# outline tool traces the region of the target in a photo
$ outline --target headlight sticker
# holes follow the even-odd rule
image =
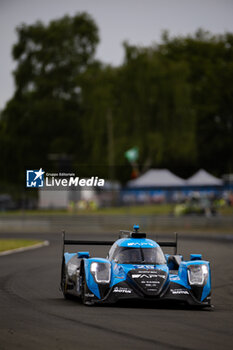
[[[192,285],[197,285],[201,286],[205,283],[208,276],[208,268],[206,264],[198,264],[194,265],[189,265],[188,268],[188,276],[189,284]]]
[[[104,283],[109,283],[111,278],[111,265],[108,263],[96,262],[92,262],[91,265],[90,269],[97,283],[101,283],[106,284]]]

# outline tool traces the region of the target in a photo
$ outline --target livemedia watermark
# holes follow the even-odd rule
[[[46,172],[41,168],[38,170],[26,170],[26,187],[29,188],[54,189],[53,190],[57,189],[61,190],[62,189],[74,188],[76,189],[81,188],[86,189],[99,188],[103,188],[105,184],[105,179],[95,176],[87,177],[87,178],[76,176],[76,173],[66,173],[62,172],[52,173]]]

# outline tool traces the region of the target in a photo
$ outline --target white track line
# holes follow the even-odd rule
[[[1,252],[0,251],[0,256],[9,255],[15,253],[22,252],[35,249],[40,248],[44,246],[48,246],[49,245],[49,241],[43,241],[43,242],[35,244],[31,246],[18,248],[5,251]]]

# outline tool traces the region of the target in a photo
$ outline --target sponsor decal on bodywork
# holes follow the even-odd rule
[[[151,270],[143,269],[139,269],[135,270],[128,271],[128,275],[136,284],[143,292],[149,295],[157,295],[162,289],[165,283],[167,278],[167,274],[165,271],[156,269]]]
[[[115,287],[113,291],[115,293],[120,293],[131,294],[132,292],[130,289],[122,287]]]
[[[94,297],[95,295],[91,293],[85,293],[85,297]]]
[[[138,243],[140,242],[130,242],[126,244],[129,246],[139,246],[137,247],[145,246],[149,246],[147,245],[154,247],[154,244],[153,244],[149,242],[144,242],[146,243],[142,242]]]
[[[139,274],[132,274],[132,278],[148,278],[146,279],[154,278],[156,274],[156,277],[164,279],[166,278],[166,276],[161,274],[158,274],[157,271],[150,271],[150,273],[146,274],[148,273],[144,274],[146,273],[140,273],[140,272],[139,270]]]
[[[146,270],[150,269],[148,270],[155,269],[157,270],[157,267],[154,265],[134,265],[135,269],[148,269]],[[137,271],[141,273],[143,271]]]
[[[189,293],[187,290],[183,289],[170,289],[171,293],[174,295],[180,294],[178,295],[184,294],[188,295]]]

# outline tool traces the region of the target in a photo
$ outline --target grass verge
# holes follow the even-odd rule
[[[55,215],[53,216],[60,215],[96,215],[94,214],[103,215],[122,215],[126,214],[137,215],[167,215],[172,213],[174,206],[171,204],[161,204],[157,205],[145,205],[129,206],[115,207],[111,207],[92,209],[87,209],[70,211],[66,210],[55,210],[57,209],[51,210],[47,209],[43,210],[40,209],[36,210],[26,210],[22,211],[22,210],[11,211],[1,212],[0,215],[15,215],[13,216],[22,215],[28,216],[33,215]]]
[[[39,243],[42,243],[42,241],[34,240],[15,239],[14,239],[0,239],[0,252],[2,252],[19,248],[22,248],[32,246]]]
[[[0,212],[0,218],[2,214],[3,215],[11,215],[15,216],[20,215],[28,216],[37,215],[51,216],[68,215],[97,215],[95,214],[102,215],[172,215],[174,212],[174,204],[149,204],[144,205],[127,206],[117,207],[111,207],[92,209],[76,210],[72,211],[55,209],[51,210],[51,209],[40,210],[42,209],[34,210],[20,210]],[[217,209],[217,213],[222,216],[233,216],[233,206],[224,207]]]

